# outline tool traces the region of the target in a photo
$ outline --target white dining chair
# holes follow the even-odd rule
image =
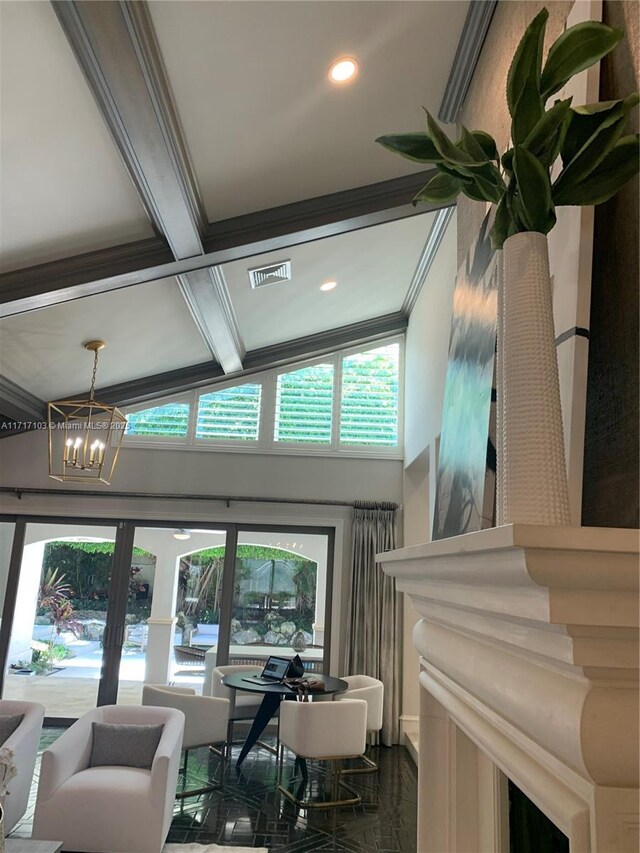
[[[348,699],[357,699],[364,700],[367,704],[367,747],[371,746],[372,735],[382,730],[383,718],[384,686],[382,681],[367,675],[354,675],[342,677],[350,686],[345,692],[336,697],[336,701],[344,701]],[[361,757],[366,766],[353,768],[344,768],[341,774],[346,775],[377,772],[378,764],[365,752]]]
[[[206,746],[224,762],[229,715],[229,700],[222,698],[217,698],[198,695],[194,688],[145,684],[142,693],[142,705],[178,709],[185,714],[185,724],[182,745],[184,760],[180,771],[187,781],[188,755],[190,750]],[[222,765],[220,781],[193,789],[186,789],[177,793],[177,798],[183,798],[197,796],[223,787],[224,769]],[[221,745],[224,749],[219,749],[217,745]]]
[[[233,743],[234,723],[240,721],[253,721],[262,702],[263,695],[255,692],[238,690],[233,690],[223,685],[223,678],[227,675],[245,672],[249,674],[255,674],[257,669],[256,665],[237,664],[218,666],[213,670],[211,688],[211,696],[228,699],[230,703],[230,708],[227,740],[228,750]],[[261,741],[257,742],[272,753],[276,751],[271,745]]]
[[[361,796],[341,780],[341,760],[360,757],[365,752],[366,742],[367,705],[364,700],[350,699],[337,702],[320,702],[288,701],[282,703],[280,709],[280,743],[278,769],[278,789],[289,799],[299,806],[305,808],[327,808],[359,804]],[[331,762],[331,794],[328,800],[300,799],[282,783],[285,748],[290,750],[300,759],[310,759],[325,760]],[[346,791],[347,797],[339,798],[340,789]]]

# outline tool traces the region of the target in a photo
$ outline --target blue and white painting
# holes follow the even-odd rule
[[[438,462],[433,539],[440,539],[478,530],[491,524],[493,496],[485,493],[487,489],[495,488],[495,448],[489,434],[496,344],[498,287],[498,271],[497,256],[491,248],[488,236],[490,224],[487,217],[483,223],[477,242],[469,253],[457,276],[453,299],[452,321]],[[495,389],[493,392],[495,414]]]

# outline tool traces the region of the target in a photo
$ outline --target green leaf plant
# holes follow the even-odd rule
[[[518,46],[508,72],[506,93],[511,122],[512,146],[500,156],[494,139],[487,133],[461,127],[461,136],[454,144],[428,112],[426,131],[386,135],[375,140],[383,147],[410,160],[434,165],[437,173],[414,199],[414,204],[425,201],[436,204],[450,204],[461,193],[474,200],[498,205],[490,239],[494,248],[501,248],[506,239],[516,233],[530,231],[546,234],[555,226],[557,205],[596,205],[609,199],[639,171],[639,136],[626,133],[630,113],[640,100],[638,92],[620,100],[572,107],[572,99],[556,100],[547,109],[547,101],[575,75],[595,64],[617,46],[624,33],[599,22],[589,21],[570,27],[553,43],[543,66],[543,45],[548,12],[543,8],[529,25]],[[559,156],[563,167],[552,183],[551,171]]]

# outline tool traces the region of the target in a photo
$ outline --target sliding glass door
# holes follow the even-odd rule
[[[96,705],[103,661],[104,641],[116,530],[115,526],[50,523],[27,523],[13,608],[5,665],[3,698],[36,701],[44,705],[47,716],[67,718],[79,716]]]
[[[273,528],[262,526],[250,527],[239,528],[231,605],[228,656],[229,662],[263,665],[270,654],[289,657],[299,653],[308,671],[327,672],[329,667],[329,622],[327,618],[332,571],[333,539],[330,530],[318,532],[318,528]]]
[[[140,704],[143,683],[173,683],[207,691],[206,675],[216,664],[249,663],[262,666],[270,654],[289,657],[299,653],[309,671],[328,672],[333,543],[332,528],[255,526],[228,524],[192,527],[125,521],[102,523],[34,519],[26,522],[0,522],[0,605],[6,588],[7,596],[0,632],[0,653],[3,657],[3,698],[42,702],[48,719],[72,720],[99,704]]]
[[[118,703],[140,703],[143,682],[164,684],[169,682],[202,690],[204,679],[204,655],[207,648],[217,644],[221,619],[221,594],[227,531],[223,529],[187,529],[183,527],[136,526],[133,542],[133,551],[125,605],[124,626],[119,670]]]

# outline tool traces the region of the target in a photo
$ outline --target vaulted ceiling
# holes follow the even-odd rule
[[[420,128],[423,105],[437,114],[476,5],[448,0],[323,2],[153,0],[149,2],[4,0],[0,5],[1,52],[0,413],[10,417],[41,412],[42,400],[86,390],[91,363],[80,344],[93,337],[107,340],[98,378],[104,399],[124,404],[401,330],[449,214],[409,205],[426,178],[419,165],[392,157],[373,142],[381,133]],[[247,268],[291,259],[292,279],[252,291]],[[345,54],[358,59],[359,73],[350,85],[333,86],[326,75],[331,62]],[[329,278],[339,286],[327,294],[318,287]]]

